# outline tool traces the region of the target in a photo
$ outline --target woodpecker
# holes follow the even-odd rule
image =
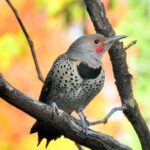
[[[107,38],[100,34],[88,34],[90,35],[85,35],[79,38],[74,42],[72,44],[66,52],[58,57],[55,61],[45,80],[39,99],[40,101],[50,105],[54,103],[61,109],[70,114],[74,111],[78,114],[80,118],[84,128],[86,125],[84,116],[82,112],[83,110],[90,102],[101,90],[104,84],[104,80],[105,76],[104,71],[101,60],[104,54],[108,51],[115,41],[119,40],[126,37],[122,35],[118,36],[114,36]],[[53,129],[45,129],[44,123],[40,121],[36,121],[31,130],[30,133],[38,132],[38,146],[44,137],[48,140],[46,145],[53,139],[56,139],[61,136],[60,132]]]

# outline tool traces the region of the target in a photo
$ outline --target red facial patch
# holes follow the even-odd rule
[[[104,48],[104,44],[100,45],[100,46],[96,48],[96,52],[99,53],[101,53],[102,52]]]

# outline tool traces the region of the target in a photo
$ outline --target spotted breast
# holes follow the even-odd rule
[[[69,113],[73,111],[79,112],[83,110],[86,106],[99,92],[103,86],[104,82],[104,71],[102,67],[102,65],[98,68],[92,68],[90,67],[86,64],[85,63],[74,60],[69,59],[67,55],[63,54],[56,60],[52,68],[48,74],[46,80],[47,81],[43,87],[40,98],[40,101],[50,104],[53,102],[55,102],[59,108]]]

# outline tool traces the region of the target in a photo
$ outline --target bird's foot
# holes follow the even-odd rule
[[[84,133],[87,135],[88,134],[87,131],[88,131],[89,123],[86,119],[86,118],[82,112],[79,112],[78,115],[81,121],[82,128]]]
[[[127,106],[123,106],[125,105],[122,106],[113,108],[103,119],[91,122],[89,122],[89,126],[95,125],[103,123],[106,124],[108,120],[111,116],[111,115],[117,111],[121,111],[122,109],[122,111],[127,109]]]
[[[59,116],[61,112],[60,111],[60,110],[55,102],[54,102],[51,104],[52,108],[52,113],[53,115],[52,114],[53,118],[55,114],[56,115]]]

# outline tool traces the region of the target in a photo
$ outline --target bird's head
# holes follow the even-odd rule
[[[68,53],[69,58],[72,59],[80,61],[86,63],[90,66],[94,68],[96,68],[100,66],[100,62],[102,58],[102,57],[106,51],[108,51],[115,41],[119,40],[126,37],[126,36],[121,35],[119,36],[114,36],[107,38],[100,34],[88,34],[90,35],[85,35],[79,38],[74,42],[72,44],[69,48],[67,53]]]

